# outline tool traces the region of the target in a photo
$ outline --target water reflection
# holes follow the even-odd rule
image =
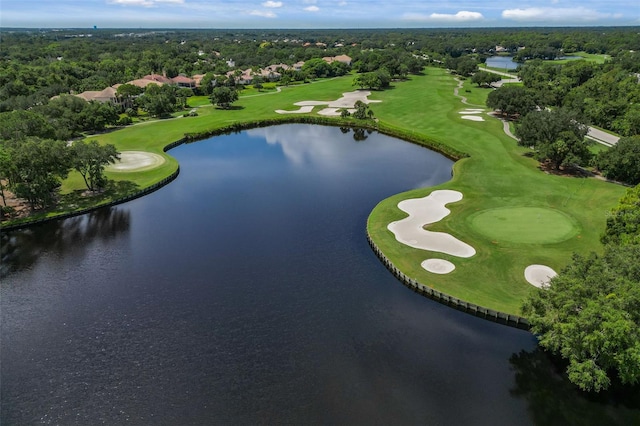
[[[130,230],[130,212],[126,209],[115,207],[109,207],[93,211],[87,214],[63,220],[54,221],[37,226],[17,231],[4,232],[0,234],[1,252],[0,277],[4,277],[13,272],[26,269],[35,264],[42,253],[53,249],[63,257],[72,248],[82,247],[88,242],[95,240],[109,240]]]
[[[368,144],[375,145],[375,149],[364,150],[356,144],[344,143],[344,139],[337,137],[335,127],[324,126],[288,125],[254,129],[246,132],[253,138],[265,138],[270,145],[279,145],[288,159],[295,165],[306,165],[313,162],[334,166],[339,165],[343,168],[349,168],[353,160],[366,162],[370,159],[377,158],[381,151],[392,152],[397,147],[390,143],[387,136],[366,129],[356,128],[340,127],[341,134],[347,134],[353,131],[353,140],[358,141],[368,140]],[[350,162],[345,162],[346,158],[350,158]]]
[[[529,410],[535,423],[542,426],[559,425],[587,425],[640,424],[640,386],[632,387],[614,386],[612,390],[598,394],[581,392],[572,384],[562,372],[562,367],[546,353],[539,349],[530,352],[523,351],[510,357],[510,363],[515,372],[516,387],[510,391],[512,395],[526,400],[529,405]]]

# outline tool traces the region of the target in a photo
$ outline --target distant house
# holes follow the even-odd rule
[[[200,87],[201,86],[201,82],[205,75],[206,74],[197,74],[192,76],[193,79],[196,87]]]
[[[290,66],[286,64],[280,63],[281,64],[270,65],[265,68],[264,69],[264,70],[272,72],[277,73],[279,69],[286,70],[290,69],[291,68]]]
[[[231,79],[231,78],[235,79],[235,84],[246,85],[251,84],[253,81],[253,74],[251,69],[247,69],[243,71],[242,72],[242,73],[236,76],[236,72],[234,71],[230,71],[226,73],[226,76]]]
[[[172,78],[171,81],[172,83],[180,88],[185,88],[194,89],[196,86],[196,82],[194,79],[187,77],[183,75],[179,75],[177,76]]]
[[[127,82],[126,84],[131,84],[144,89],[145,88],[150,84],[155,84],[159,86],[160,86],[166,83],[157,82],[159,81],[143,78],[139,79],[138,79]]]
[[[278,72],[275,71],[271,71],[268,66],[267,68],[261,70],[259,74],[264,80],[269,81],[275,81],[280,79],[282,75]]]
[[[118,101],[116,94],[116,88],[112,87],[108,87],[100,91],[86,91],[73,95],[80,98],[88,102],[93,101],[104,103],[110,103],[116,105]]]
[[[150,80],[160,83],[165,84],[173,84],[173,80],[163,75],[155,74],[151,74],[143,77],[143,79]]]
[[[339,56],[331,57],[323,57],[322,59],[329,64],[333,62],[339,62],[344,63],[350,66],[352,61],[352,58],[346,55],[337,55]]]
[[[300,61],[294,64],[293,65],[293,69],[296,71],[300,71],[302,68],[305,62],[304,61]]]

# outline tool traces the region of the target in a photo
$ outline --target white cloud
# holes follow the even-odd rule
[[[267,1],[262,3],[263,8],[264,7],[271,8],[279,8],[283,6],[283,3],[280,1],[275,1],[269,0]]]
[[[253,10],[249,12],[250,15],[263,17],[268,18],[275,18],[278,16],[272,11],[267,11]]]
[[[159,4],[184,4],[186,0],[109,0],[109,3],[113,4],[117,4],[127,6],[143,6],[148,7],[153,6]]]
[[[305,11],[312,12],[318,12],[320,10],[319,7],[315,6],[309,6],[304,8]]]
[[[337,5],[342,7],[347,6],[348,2],[347,4],[347,1],[341,1],[338,3],[339,4]]]
[[[483,20],[484,16],[480,12],[460,11],[455,14],[445,14],[433,13],[429,15],[417,13],[408,13],[403,16],[405,20],[416,21],[448,22],[466,22]]]
[[[502,12],[502,18],[524,22],[559,22],[585,22],[596,21],[613,17],[608,13],[602,13],[595,10],[589,9],[582,7],[574,8],[538,8],[516,9],[507,9]]]

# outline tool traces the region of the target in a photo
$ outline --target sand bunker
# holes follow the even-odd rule
[[[304,113],[308,113],[312,111],[314,107],[315,106],[308,105],[306,106],[302,106],[297,110],[276,110],[275,112],[279,114],[289,114]]]
[[[398,207],[409,215],[407,218],[390,223],[387,227],[395,236],[396,240],[411,247],[419,249],[444,253],[455,256],[466,258],[473,256],[476,252],[474,248],[447,233],[439,232],[433,232],[423,229],[425,225],[431,224],[439,221],[451,213],[444,205],[462,200],[462,193],[450,190],[438,190],[423,198],[404,200],[398,203]]]
[[[325,108],[318,112],[319,115],[330,116],[340,116],[341,114],[341,109],[343,108]],[[347,110],[351,113],[355,113],[356,109],[348,108]]]
[[[544,288],[549,286],[551,278],[555,277],[557,274],[554,270],[547,266],[534,264],[527,267],[524,272],[525,279],[531,284],[539,288]]]
[[[314,106],[319,106],[323,105],[328,106],[317,113],[317,114],[328,116],[338,116],[341,114],[340,109],[348,109],[351,113],[355,112],[355,104],[357,101],[361,101],[367,104],[371,103],[382,102],[378,100],[369,100],[368,97],[371,93],[371,91],[359,90],[357,91],[343,93],[341,98],[334,101],[313,101],[313,100],[297,102],[293,104],[300,107],[298,110],[276,110],[275,112],[279,114],[307,113],[312,112]]]
[[[478,116],[472,115],[462,115],[461,118],[466,120],[475,121],[485,121],[484,118]]]
[[[124,151],[120,153],[120,160],[106,168],[107,171],[116,172],[126,172],[146,170],[154,168],[164,163],[165,159],[160,155],[153,153],[138,151]]]
[[[459,111],[459,114],[480,114],[484,112],[484,110],[480,109],[466,109],[462,111]]]
[[[447,260],[441,259],[427,259],[421,263],[422,268],[423,268],[429,272],[437,274],[447,274],[451,272],[455,269],[455,265]]]

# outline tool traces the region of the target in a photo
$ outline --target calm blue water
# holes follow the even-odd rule
[[[509,56],[494,56],[486,58],[486,65],[490,67],[496,68],[500,68],[506,70],[515,70],[519,64],[519,63],[513,61],[513,57]],[[573,60],[584,59],[580,56],[562,56],[557,59],[566,60],[564,59],[569,59]]]
[[[494,425],[627,423],[639,411],[585,400],[557,376],[529,333],[474,318],[429,300],[403,287],[381,264],[367,245],[365,234],[366,217],[378,201],[397,192],[449,180],[452,162],[423,148],[374,133],[358,143],[352,133],[329,127],[289,125],[249,131],[178,147],[170,152],[182,163],[179,178],[156,193],[123,205],[48,225],[3,235],[1,282],[1,425],[56,424],[77,425],[340,424],[455,424]]]
[[[499,68],[506,70],[515,70],[519,64],[513,61],[513,57],[507,56],[495,56],[486,58],[486,64],[488,67]]]

